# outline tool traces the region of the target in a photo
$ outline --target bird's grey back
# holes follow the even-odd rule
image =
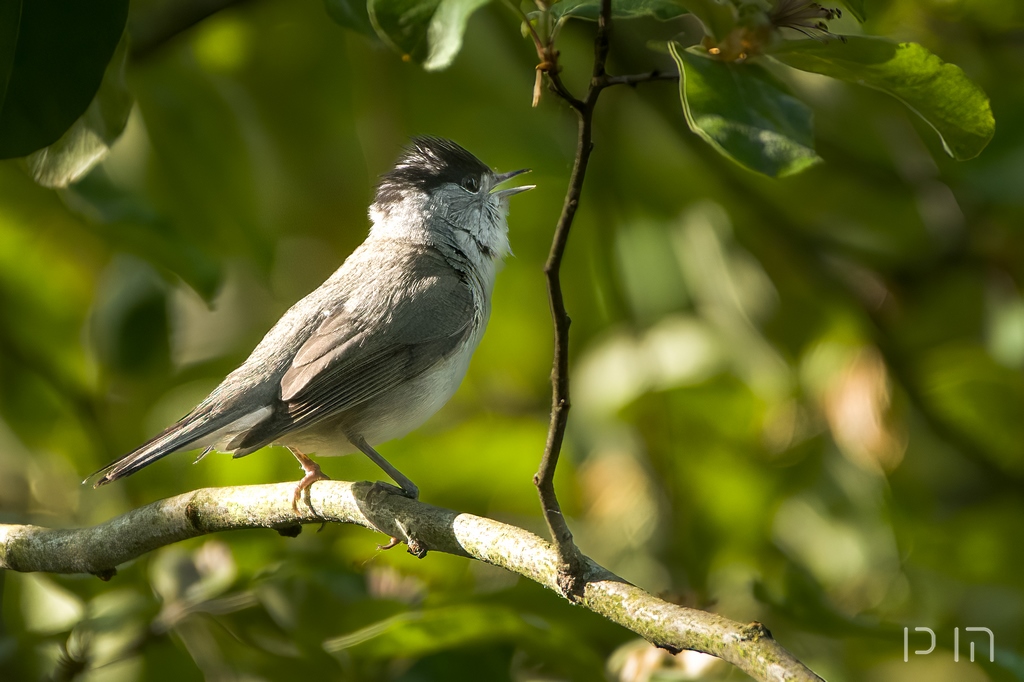
[[[228,444],[227,449],[246,454],[290,431],[307,427],[406,382],[452,354],[481,323],[485,323],[490,307],[477,281],[454,268],[440,251],[430,246],[395,240],[390,244],[361,245],[331,278],[288,311],[240,366],[196,410],[245,415],[270,406],[272,413],[246,437]]]

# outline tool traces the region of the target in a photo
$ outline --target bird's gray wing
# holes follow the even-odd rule
[[[396,294],[386,298],[381,291],[374,299],[378,306],[343,306],[328,315],[300,348],[281,380],[282,409],[271,419],[230,445],[238,456],[246,454],[290,431],[306,427],[365,402],[421,374],[456,351],[471,333],[477,312],[473,291],[456,270],[446,267],[432,270],[428,276],[417,277],[415,273]]]

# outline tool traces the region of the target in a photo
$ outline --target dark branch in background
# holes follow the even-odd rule
[[[302,506],[297,516],[290,505],[294,483],[200,489],[139,508],[92,528],[57,530],[25,525],[0,525],[0,569],[62,573],[91,573],[108,580],[116,574],[116,566],[162,546],[214,532],[271,527],[284,535],[295,536],[301,523],[339,522],[357,524],[399,538],[413,536],[428,549],[472,558],[507,569],[553,590],[560,590],[559,556],[549,543],[527,531],[488,519],[437,507],[389,493],[367,482],[319,481],[310,488],[310,507]],[[768,682],[823,682],[781,646],[759,622],[743,625],[714,614],[670,604],[628,583],[581,554],[578,604],[627,628],[660,647],[676,652],[687,649],[708,653],[732,663],[757,680]]]
[[[647,73],[617,76],[605,76],[601,82],[603,87],[618,85],[627,85],[631,87],[644,83],[654,81],[677,81],[679,77],[678,73],[666,72],[661,72],[656,70]]]
[[[130,56],[133,61],[140,61],[149,58],[167,43],[209,17],[229,7],[243,3],[248,0],[177,0],[162,4],[160,9],[149,12],[137,19],[132,18],[128,27],[131,39]]]

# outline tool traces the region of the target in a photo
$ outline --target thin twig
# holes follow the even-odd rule
[[[557,66],[548,72],[552,89],[576,111],[578,118],[578,141],[575,159],[561,214],[557,224],[549,256],[544,268],[554,329],[554,347],[552,373],[552,400],[550,424],[545,450],[534,482],[537,487],[543,514],[560,558],[559,584],[564,594],[571,599],[582,596],[581,559],[557,499],[553,481],[564,437],[571,402],[568,365],[570,319],[566,311],[560,279],[560,268],[570,231],[579,203],[592,148],[593,112],[606,77],[605,66],[609,49],[609,33],[611,17],[611,0],[602,0],[594,44],[594,59],[592,77],[584,99],[580,100],[571,94],[561,81]],[[547,50],[552,62],[558,55],[550,44]]]
[[[319,481],[310,488],[310,507],[300,506],[298,516],[290,507],[294,483],[200,489],[139,508],[92,528],[57,530],[25,525],[0,525],[0,569],[62,573],[91,573],[110,580],[115,574],[116,566],[162,546],[214,532],[268,527],[293,537],[301,524],[332,522],[357,524],[391,536],[411,539],[421,549],[469,557],[506,569],[551,589],[560,590],[559,556],[549,543],[525,530],[481,517],[441,508],[382,491],[369,482]],[[628,583],[581,554],[581,586],[579,604],[671,651],[690,649],[721,657],[760,681],[823,682],[781,646],[759,622],[743,625],[715,614],[670,604]]]
[[[552,53],[553,59],[545,64],[551,64],[550,68],[544,69],[549,77],[550,89],[565,101],[582,117],[585,113],[586,105],[584,101],[578,99],[566,88],[561,79],[559,69],[557,65],[557,53]],[[577,151],[576,164],[579,164],[579,147]],[[567,200],[568,198],[568,192],[572,190],[572,181],[570,181],[569,191],[567,189]],[[564,205],[562,216],[566,214]],[[588,115],[593,116],[592,112]],[[561,217],[559,223],[561,225]]]
[[[507,7],[517,14],[530,35],[532,39],[539,59],[543,61],[544,55],[544,42],[540,35],[518,3],[511,0],[503,0]]]

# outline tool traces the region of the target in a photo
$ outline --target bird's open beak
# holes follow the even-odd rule
[[[533,189],[536,185],[525,185],[516,187],[504,189],[492,189],[490,193],[505,198]],[[528,169],[522,169],[520,170],[512,171],[495,175],[495,187],[514,177],[531,171]]]

